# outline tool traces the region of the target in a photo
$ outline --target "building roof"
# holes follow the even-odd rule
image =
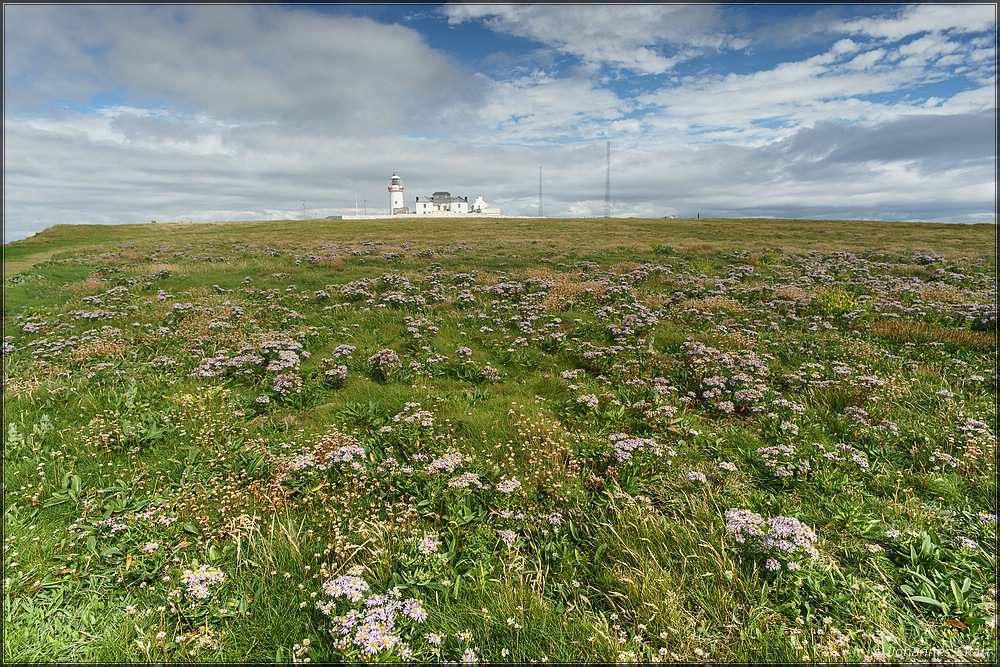
[[[442,191],[434,192],[432,196],[424,200],[430,200],[437,203],[462,202],[467,202],[469,198],[465,197],[452,196],[450,192]]]

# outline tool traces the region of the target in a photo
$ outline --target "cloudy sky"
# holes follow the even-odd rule
[[[842,218],[968,222],[996,222],[996,4],[734,4],[118,5],[4,5],[4,242],[26,237],[53,224],[280,219],[386,211],[388,177],[395,168],[403,177],[406,204],[440,189],[486,201],[514,215],[537,215],[540,169],[545,216],[602,216],[605,204],[606,142],[611,141],[611,215]]]

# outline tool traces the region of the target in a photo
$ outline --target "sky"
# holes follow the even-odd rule
[[[395,169],[403,179],[405,204],[438,191],[485,200],[510,215],[572,217],[603,216],[609,174],[612,217],[747,217],[996,222],[997,4],[474,4],[51,4],[3,5],[4,244],[57,224],[296,219],[388,211],[388,179]]]

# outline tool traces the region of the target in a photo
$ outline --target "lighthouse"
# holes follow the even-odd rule
[[[390,204],[389,208],[390,214],[396,214],[403,211],[399,209],[404,209],[403,192],[404,189],[399,175],[397,171],[393,170],[388,188],[390,196]]]

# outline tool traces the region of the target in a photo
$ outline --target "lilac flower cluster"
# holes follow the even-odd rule
[[[126,531],[130,528],[167,527],[178,521],[177,517],[168,515],[163,507],[154,505],[140,512],[131,512],[121,515],[114,515],[102,520],[93,522],[93,526],[99,528],[105,528],[113,535]]]
[[[762,457],[765,467],[774,471],[774,477],[787,478],[798,476],[804,477],[827,468],[832,464],[850,464],[856,469],[865,470],[869,468],[869,463],[866,457],[855,447],[841,443],[836,443],[830,451],[825,445],[815,442],[808,446],[791,442],[758,448],[757,453]]]
[[[384,348],[368,358],[368,364],[375,376],[379,379],[386,380],[403,368],[400,358],[396,352],[392,349]]]
[[[287,373],[278,375],[274,379],[273,390],[281,396],[286,397],[294,393],[301,393],[303,384],[302,377],[295,373]]]
[[[849,406],[844,409],[844,414],[847,418],[852,432],[859,437],[872,436],[879,440],[883,440],[888,437],[895,438],[900,437],[900,429],[897,424],[887,419],[876,422],[863,407]]]
[[[430,462],[426,467],[426,472],[433,474],[442,471],[450,473],[465,463],[471,462],[472,458],[455,451],[450,451]]]
[[[364,593],[370,589],[368,583],[360,577],[364,570],[359,567],[352,567],[346,574],[326,581],[322,586],[322,592],[330,598],[337,598],[344,597],[353,603],[362,600]],[[317,606],[323,613],[328,615],[333,607],[329,606],[324,607],[318,602]]]
[[[559,526],[563,524],[564,520],[564,515],[560,512],[552,512],[550,513],[540,513],[538,516],[539,518],[544,520],[553,526]]]
[[[625,433],[618,433],[607,436],[611,447],[612,454],[619,463],[631,462],[637,453],[648,453],[658,458],[665,456],[669,459],[676,456],[676,451],[659,443],[652,439],[635,437]]]
[[[426,337],[437,333],[439,329],[431,320],[425,317],[420,317],[406,316],[404,319],[407,331],[414,340],[420,340]]]
[[[303,453],[293,453],[280,458],[276,462],[279,482],[288,482],[300,474],[310,477],[316,474],[340,469],[341,464],[348,464],[351,470],[360,471],[364,469],[367,454],[364,448],[350,438],[335,433],[318,437],[311,449]],[[282,449],[290,449],[293,445],[289,443],[281,443]]]
[[[681,345],[685,363],[698,383],[697,390],[690,393],[687,398],[691,400],[701,399],[725,413],[741,410],[760,412],[766,408],[766,401],[774,395],[766,381],[770,373],[766,361],[751,350],[722,351],[695,341],[688,341]]]
[[[434,425],[434,416],[432,412],[421,409],[420,403],[414,402],[405,403],[404,409],[391,418],[394,423],[406,425],[414,425],[426,428],[432,428]]]
[[[484,486],[479,480],[479,474],[470,472],[467,472],[449,480],[448,485],[449,488],[467,488],[470,486],[475,486],[479,488],[484,488]]]
[[[394,657],[405,661],[414,657],[415,651],[409,642],[416,638],[415,625],[424,623],[429,617],[422,600],[415,598],[403,599],[399,588],[394,588],[383,594],[366,594],[371,588],[361,576],[363,569],[356,565],[345,574],[329,580],[322,585],[322,591],[328,598],[316,602],[316,608],[330,620],[329,633],[335,637],[335,647],[349,655],[358,655],[367,659],[377,656],[389,657],[389,652],[395,652]],[[424,639],[435,648],[440,644],[443,636]],[[338,602],[341,598],[349,603],[343,613],[338,614]]]
[[[324,368],[323,373],[324,380],[329,383],[338,386],[346,379],[348,372],[347,366],[343,365],[329,365],[328,367]]]
[[[935,463],[940,462],[945,464],[954,469],[959,467],[960,461],[955,457],[939,450],[935,450],[928,459],[930,463]],[[932,469],[936,471],[941,471],[941,466],[936,464]]]
[[[521,483],[516,478],[512,477],[510,478],[501,480],[496,486],[496,490],[508,496],[521,487]]]
[[[25,347],[31,350],[32,357],[36,359],[48,359],[60,357],[64,352],[77,350],[82,346],[89,343],[116,342],[122,340],[122,331],[109,325],[105,325],[99,328],[89,329],[77,335],[72,335],[65,338],[61,337],[51,340],[44,338],[29,342]]]
[[[509,547],[513,547],[518,538],[517,532],[509,529],[500,529],[499,532],[499,536],[502,541]]]
[[[962,416],[955,423],[955,435],[947,437],[947,442],[955,453],[954,459],[962,471],[971,474],[983,473],[992,474],[995,470],[996,446],[996,437],[989,425],[983,421],[970,417]]]
[[[276,335],[265,339],[255,346],[243,346],[232,357],[227,349],[218,350],[215,355],[202,358],[192,374],[199,377],[214,377],[232,375],[238,377],[256,377],[268,373],[278,373],[282,375],[296,375],[303,358],[310,356],[303,349],[302,343],[284,335]]]
[[[794,517],[779,516],[765,520],[761,515],[746,510],[733,508],[726,511],[726,531],[740,544],[752,544],[772,557],[787,558],[796,554],[800,551],[815,560],[819,559],[819,552],[815,545],[818,538],[814,531]],[[788,569],[798,569],[798,562],[792,561],[788,563]]]
[[[599,319],[607,322],[607,331],[614,339],[627,339],[647,332],[655,328],[658,323],[658,319],[654,313],[640,303],[636,302],[628,302],[620,304],[604,306],[595,312],[595,316]]]
[[[440,541],[437,537],[431,536],[425,536],[419,540],[417,547],[418,552],[424,555],[429,555],[438,551],[441,545]]]
[[[301,361],[299,356],[294,350],[288,349],[282,349],[277,351],[277,358],[271,360],[267,365],[266,370],[272,372],[282,371],[288,369],[295,369],[299,368]]]
[[[385,274],[379,277],[358,279],[342,286],[340,290],[345,297],[352,301],[364,301],[365,305],[383,308],[392,307],[408,309],[415,309],[427,305],[428,301],[421,293],[420,287],[414,285],[406,278],[397,274]]]
[[[499,382],[502,378],[500,371],[488,363],[481,368],[481,376],[485,381],[494,383]]]
[[[707,480],[706,476],[702,473],[697,471],[692,471],[687,474],[687,481],[698,484],[706,484]]]
[[[195,570],[185,569],[181,577],[181,581],[187,586],[187,594],[199,599],[207,599],[211,592],[210,585],[220,584],[225,581],[226,575],[216,567],[206,564],[200,566]]]
[[[352,356],[356,349],[355,347],[347,344],[339,344],[331,353],[331,358],[339,360],[343,359],[346,360],[351,360]]]

